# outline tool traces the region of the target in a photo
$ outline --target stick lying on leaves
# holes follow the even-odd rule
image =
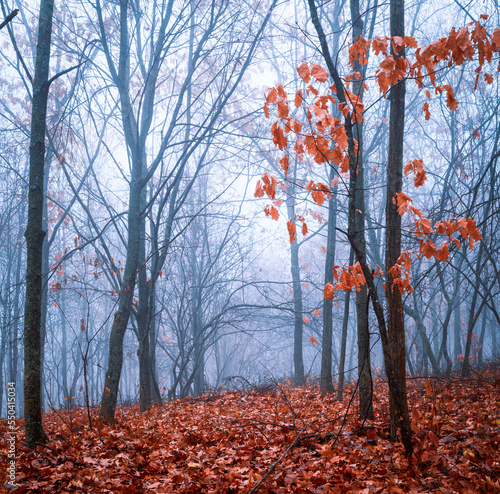
[[[275,463],[270,467],[266,473],[260,480],[247,494],[251,494],[255,493],[260,486],[266,479],[272,473],[276,467],[283,459],[287,455],[290,450],[294,448],[299,441],[306,428],[310,424],[306,423],[293,442],[289,444],[283,453]]]
[[[19,9],[15,9],[10,13],[0,25],[0,30],[6,26],[19,12]]]

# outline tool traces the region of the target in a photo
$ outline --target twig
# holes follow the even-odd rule
[[[294,448],[299,441],[308,424],[306,424],[300,432],[292,443],[288,446],[280,457],[276,461],[268,470],[265,474],[259,481],[247,494],[253,494],[273,471],[276,467],[283,459],[287,455],[290,450]]]

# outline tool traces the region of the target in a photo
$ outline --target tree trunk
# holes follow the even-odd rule
[[[469,316],[469,320],[462,372],[462,377],[470,377],[470,356],[472,344],[472,339],[473,329],[482,307],[487,299],[484,298],[480,309],[477,310],[477,315],[475,307],[480,288],[481,282],[480,284],[484,263],[482,262],[483,254],[485,247],[485,240],[487,237],[487,230],[488,222],[484,222],[478,255],[477,259],[475,272],[476,278]],[[490,187],[489,196],[484,207],[484,218],[489,218],[491,207],[495,195],[496,185],[495,187],[496,166],[492,166],[490,173]],[[484,297],[488,297],[485,292]]]
[[[305,382],[305,373],[303,359],[303,311],[302,290],[300,274],[299,253],[299,246],[296,238],[290,246],[291,267],[293,294],[294,318],[294,348],[293,352],[294,372],[294,380],[297,385],[303,385]],[[286,194],[287,192],[286,202],[288,221],[295,221],[295,207],[294,188],[291,182],[287,187]]]
[[[333,322],[333,300],[323,299],[323,324],[322,347],[321,375],[320,384],[322,396],[334,391],[332,380]],[[328,205],[328,225],[324,279],[325,285],[333,281],[333,266],[335,262],[336,239],[337,201],[336,191],[332,189]],[[332,8],[331,16],[332,48],[333,52],[337,52],[341,33],[339,19],[343,5],[339,3]],[[330,164],[329,182],[332,183],[338,173],[331,162]],[[339,368],[342,361],[342,355],[339,360]],[[344,364],[345,362],[345,345],[344,347]],[[332,105],[332,114],[334,110],[334,105]],[[296,58],[298,63],[298,55]]]
[[[373,395],[373,387],[370,356],[370,339],[368,319],[368,297],[367,288],[364,284],[356,294],[357,333],[358,337],[358,378],[359,400],[359,412],[362,417],[369,419],[374,419],[372,399]],[[366,253],[365,225],[365,205],[363,151],[363,124],[357,121],[353,126],[353,134],[358,144],[357,162],[356,167],[357,174],[356,178],[355,205],[355,231],[356,241],[360,249]],[[351,20],[353,24],[353,43],[357,41],[363,33],[364,26],[359,6],[359,0],[350,0]],[[364,88],[362,79],[355,79],[353,83],[354,92],[362,101]],[[357,59],[353,66],[353,71],[363,74],[363,67]]]
[[[323,324],[322,347],[321,374],[320,387],[322,396],[334,391],[332,380],[332,368],[333,312],[333,301],[328,299],[323,299]],[[325,268],[325,276],[324,281],[325,285],[333,281],[333,266],[335,262],[336,232],[336,195],[333,191],[328,203],[328,227],[326,253]],[[330,174],[330,183],[334,178],[334,171],[331,167]],[[344,355],[345,353],[345,344],[344,346]]]
[[[479,338],[479,344],[478,361],[478,365],[482,367],[483,361],[483,348],[487,322],[488,311],[485,309],[483,313],[482,318],[481,332]]]
[[[293,290],[294,320],[294,348],[293,352],[294,372],[294,380],[297,385],[303,385],[305,382],[305,373],[303,359],[303,310],[302,293],[300,277],[299,250],[297,239],[291,245],[291,266]]]
[[[22,229],[20,227],[16,244],[16,260],[15,283],[13,306],[13,318],[10,336],[10,353],[9,382],[13,382],[17,385],[19,347],[18,336],[19,321],[21,317],[20,299],[20,295],[22,283],[21,278],[21,272],[22,254],[23,250],[22,245]],[[16,408],[19,408],[20,403],[16,403]]]
[[[131,311],[137,274],[139,266],[141,227],[141,193],[145,185],[142,180],[143,174],[143,150],[141,137],[138,133],[128,87],[130,81],[128,17],[128,0],[120,0],[120,49],[118,74],[112,69],[113,77],[120,93],[121,114],[125,138],[132,165],[132,174],[129,187],[128,224],[127,255],[120,291],[119,307],[115,314],[109,340],[109,349],[108,368],[106,374],[100,409],[100,417],[109,423],[114,422],[121,373],[123,365],[123,342]]]
[[[148,282],[146,263],[146,218],[143,216],[140,223],[140,242],[139,265],[141,266],[138,275],[138,308],[136,316],[137,324],[138,345],[139,375],[139,388],[140,392],[139,399],[140,411],[143,412],[151,409],[151,373],[150,350],[149,345],[150,341],[149,334],[150,325],[148,319],[149,314],[150,286]],[[146,195],[147,189],[145,186],[141,192],[141,210],[146,206]],[[146,156],[143,152],[143,164],[145,164]],[[145,175],[146,170],[143,170],[142,176]]]
[[[27,247],[26,291],[24,330],[24,358],[25,372],[24,377],[25,427],[26,445],[34,449],[38,443],[46,443],[48,439],[43,429],[42,420],[41,381],[42,366],[41,353],[41,326],[42,280],[42,246],[46,233],[43,228],[45,141],[47,105],[49,85],[48,81],[54,0],[41,0],[37,44],[32,106],[30,149],[30,162],[28,208],[28,221],[25,234]]]
[[[40,324],[41,330],[41,363],[42,361],[41,378],[42,382],[45,382],[44,377],[44,370],[43,366],[45,351],[45,345],[47,337],[47,332],[48,294],[49,264],[49,256],[50,252],[48,234],[44,236],[42,251],[42,285],[41,308],[41,320]],[[50,149],[46,152],[45,159],[45,163],[43,187],[43,211],[42,230],[48,233],[48,207],[46,198],[47,196],[51,161],[53,158],[53,153]],[[41,396],[42,410],[45,399],[43,387],[42,386]]]
[[[460,367],[459,361],[459,357],[462,353],[461,340],[462,327],[461,314],[461,304],[457,301],[455,305],[453,313],[454,327],[454,349],[453,353],[454,359],[454,364],[457,369]],[[456,276],[458,277],[459,273],[457,272]]]
[[[65,313],[66,309],[65,296],[65,290],[62,290],[59,295],[59,312],[61,329],[62,337],[62,344],[61,342],[62,350],[61,361],[62,385],[63,399],[65,398],[71,400],[69,393],[68,385],[67,350],[67,338],[66,317]]]
[[[356,204],[355,200],[356,192],[357,163],[352,128],[351,116],[349,112],[344,122],[348,143],[349,169],[349,200],[348,231],[347,236],[362,270],[367,284],[379,328],[384,356],[385,367],[388,380],[390,397],[396,409],[407,413],[402,413],[398,418],[397,423],[406,452],[409,456],[413,451],[407,402],[406,389],[402,390],[398,372],[398,364],[394,362],[383,309],[366,258],[366,252],[361,249],[356,240],[356,226],[355,222],[356,210]],[[334,83],[339,102],[345,103],[346,99],[343,84],[330,54],[324,31],[321,25],[314,0],[308,0],[308,3],[312,21],[318,34],[322,54]],[[403,367],[404,363],[404,330],[403,332]],[[391,2],[391,11],[394,6]]]
[[[109,340],[109,348],[108,367],[106,374],[100,409],[100,417],[109,423],[113,423],[116,408],[119,385],[123,363],[123,342],[131,311],[139,259],[140,243],[140,179],[140,175],[132,179],[130,186],[128,226],[127,257],[120,292],[120,298],[117,312],[115,313]]]
[[[302,292],[300,278],[299,253],[299,248],[296,239],[291,246],[291,263],[294,303],[294,350],[293,355],[295,384],[300,385],[305,384],[305,373],[303,359],[303,318]]]
[[[405,304],[403,304],[403,309],[408,315],[414,319],[416,325],[417,331],[420,336],[422,343],[424,352],[427,358],[430,360],[433,372],[433,373],[437,374],[439,372],[438,363],[436,359],[426,332],[426,329],[419,312],[416,310]]]
[[[401,192],[402,188],[403,149],[405,106],[405,79],[390,88],[390,98],[389,149],[388,154],[386,214],[386,268],[387,326],[389,342],[389,350],[397,383],[390,391],[390,408],[391,436],[392,440],[397,440],[397,428],[402,427],[403,442],[410,440],[409,444],[405,444],[405,449],[411,448],[411,429],[407,403],[405,341],[404,316],[400,289],[394,283],[389,269],[395,265],[401,253],[401,217],[396,206],[393,202],[396,193]],[[404,36],[404,0],[391,0],[390,11],[391,36]],[[391,52],[395,58],[405,57],[404,48],[395,54],[393,44],[391,44]]]
[[[345,293],[344,309],[342,330],[341,343],[340,357],[339,368],[339,375],[337,395],[338,400],[342,402],[343,396],[343,391],[345,376],[345,358],[346,354],[347,334],[349,318],[349,314],[350,298],[351,292],[349,291]],[[352,265],[354,260],[354,252],[351,248],[349,259],[349,265]],[[352,356],[354,349],[352,349],[351,354],[351,360]],[[351,365],[351,362],[348,364]]]

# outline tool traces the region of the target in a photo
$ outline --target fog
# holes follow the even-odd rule
[[[281,84],[289,99],[289,116],[303,125],[295,139],[317,128],[319,116],[306,117],[315,95],[308,87],[335,95],[324,107],[334,118],[342,118],[331,72],[323,85],[318,78],[306,83],[296,70],[305,61],[328,70],[307,2],[168,1],[92,2],[80,1],[56,2],[53,17],[45,154],[41,312],[42,410],[100,405],[117,382],[117,404],[140,403],[142,411],[167,400],[288,379],[298,384],[325,379],[336,393],[340,380],[356,380],[363,370],[384,378],[385,363],[378,321],[365,288],[337,286],[332,299],[325,299],[324,290],[335,270],[357,263],[348,235],[352,177],[333,158],[322,161],[296,152],[290,131],[288,148],[280,150],[270,129],[281,117],[278,103],[269,103],[269,119],[263,109],[270,89]],[[432,78],[426,75],[419,86],[407,72],[404,118],[399,126],[404,138],[402,165],[421,158],[427,180],[416,189],[413,171],[403,176],[402,189],[431,224],[472,217],[482,238],[474,244],[457,230],[454,235],[461,245],[434,229],[428,238],[439,249],[448,240],[449,257],[443,261],[424,255],[410,213],[401,216],[401,249],[411,255],[410,289],[402,292],[407,375],[462,373],[466,361],[474,370],[499,354],[500,318],[498,141],[500,136],[497,50],[477,73],[477,53],[463,63],[437,61]],[[24,335],[27,254],[24,234],[27,226],[32,102],[39,4],[2,1],[3,18],[16,7],[20,11],[0,32],[0,325],[0,389],[16,382],[16,414],[23,417]],[[385,56],[370,49],[365,65],[349,65],[349,48],[353,38],[352,4],[335,0],[317,6],[334,65],[345,87],[362,98],[364,107],[355,138],[363,153],[358,161],[358,234],[366,244],[367,265],[380,272],[374,280],[385,313],[387,201],[391,91],[383,95],[377,73]],[[444,2],[437,6],[430,2],[406,2],[405,33],[423,47],[476,20],[498,41],[499,12],[495,2]],[[390,37],[389,4],[368,0],[359,3],[362,37],[369,39]],[[275,194],[256,193],[265,173],[276,180]],[[360,366],[358,347],[362,314],[368,355]],[[320,200],[309,182],[327,186]],[[292,102],[300,89],[305,100],[298,105]],[[407,58],[415,63],[414,49],[407,45]],[[325,328],[331,327],[331,344],[325,343]],[[288,155],[288,171],[279,160]],[[2,418],[8,410],[2,398]],[[335,150],[334,138],[326,148]]]

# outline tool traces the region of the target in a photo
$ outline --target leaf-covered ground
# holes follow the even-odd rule
[[[6,490],[5,467],[0,473],[1,490],[22,493],[54,492],[61,493],[269,493],[341,493],[345,492],[376,493],[500,493],[500,371],[488,369],[469,382],[458,379],[409,380],[409,394],[416,453],[407,460],[401,445],[389,442],[386,390],[384,382],[377,381],[374,392],[376,420],[362,423],[357,416],[351,388],[347,389],[345,401],[341,404],[332,397],[321,398],[318,387],[312,383],[302,389],[279,383],[247,391],[229,392],[168,403],[143,415],[136,406],[118,408],[116,426],[107,426],[96,422],[97,409],[91,410],[94,416],[93,431],[89,427],[86,409],[49,413],[44,416],[45,428],[51,439],[48,447],[39,447],[38,452],[27,452],[23,442],[22,421],[18,421],[17,462],[17,489]],[[1,421],[0,428],[2,439],[2,465],[6,464],[6,421]]]

